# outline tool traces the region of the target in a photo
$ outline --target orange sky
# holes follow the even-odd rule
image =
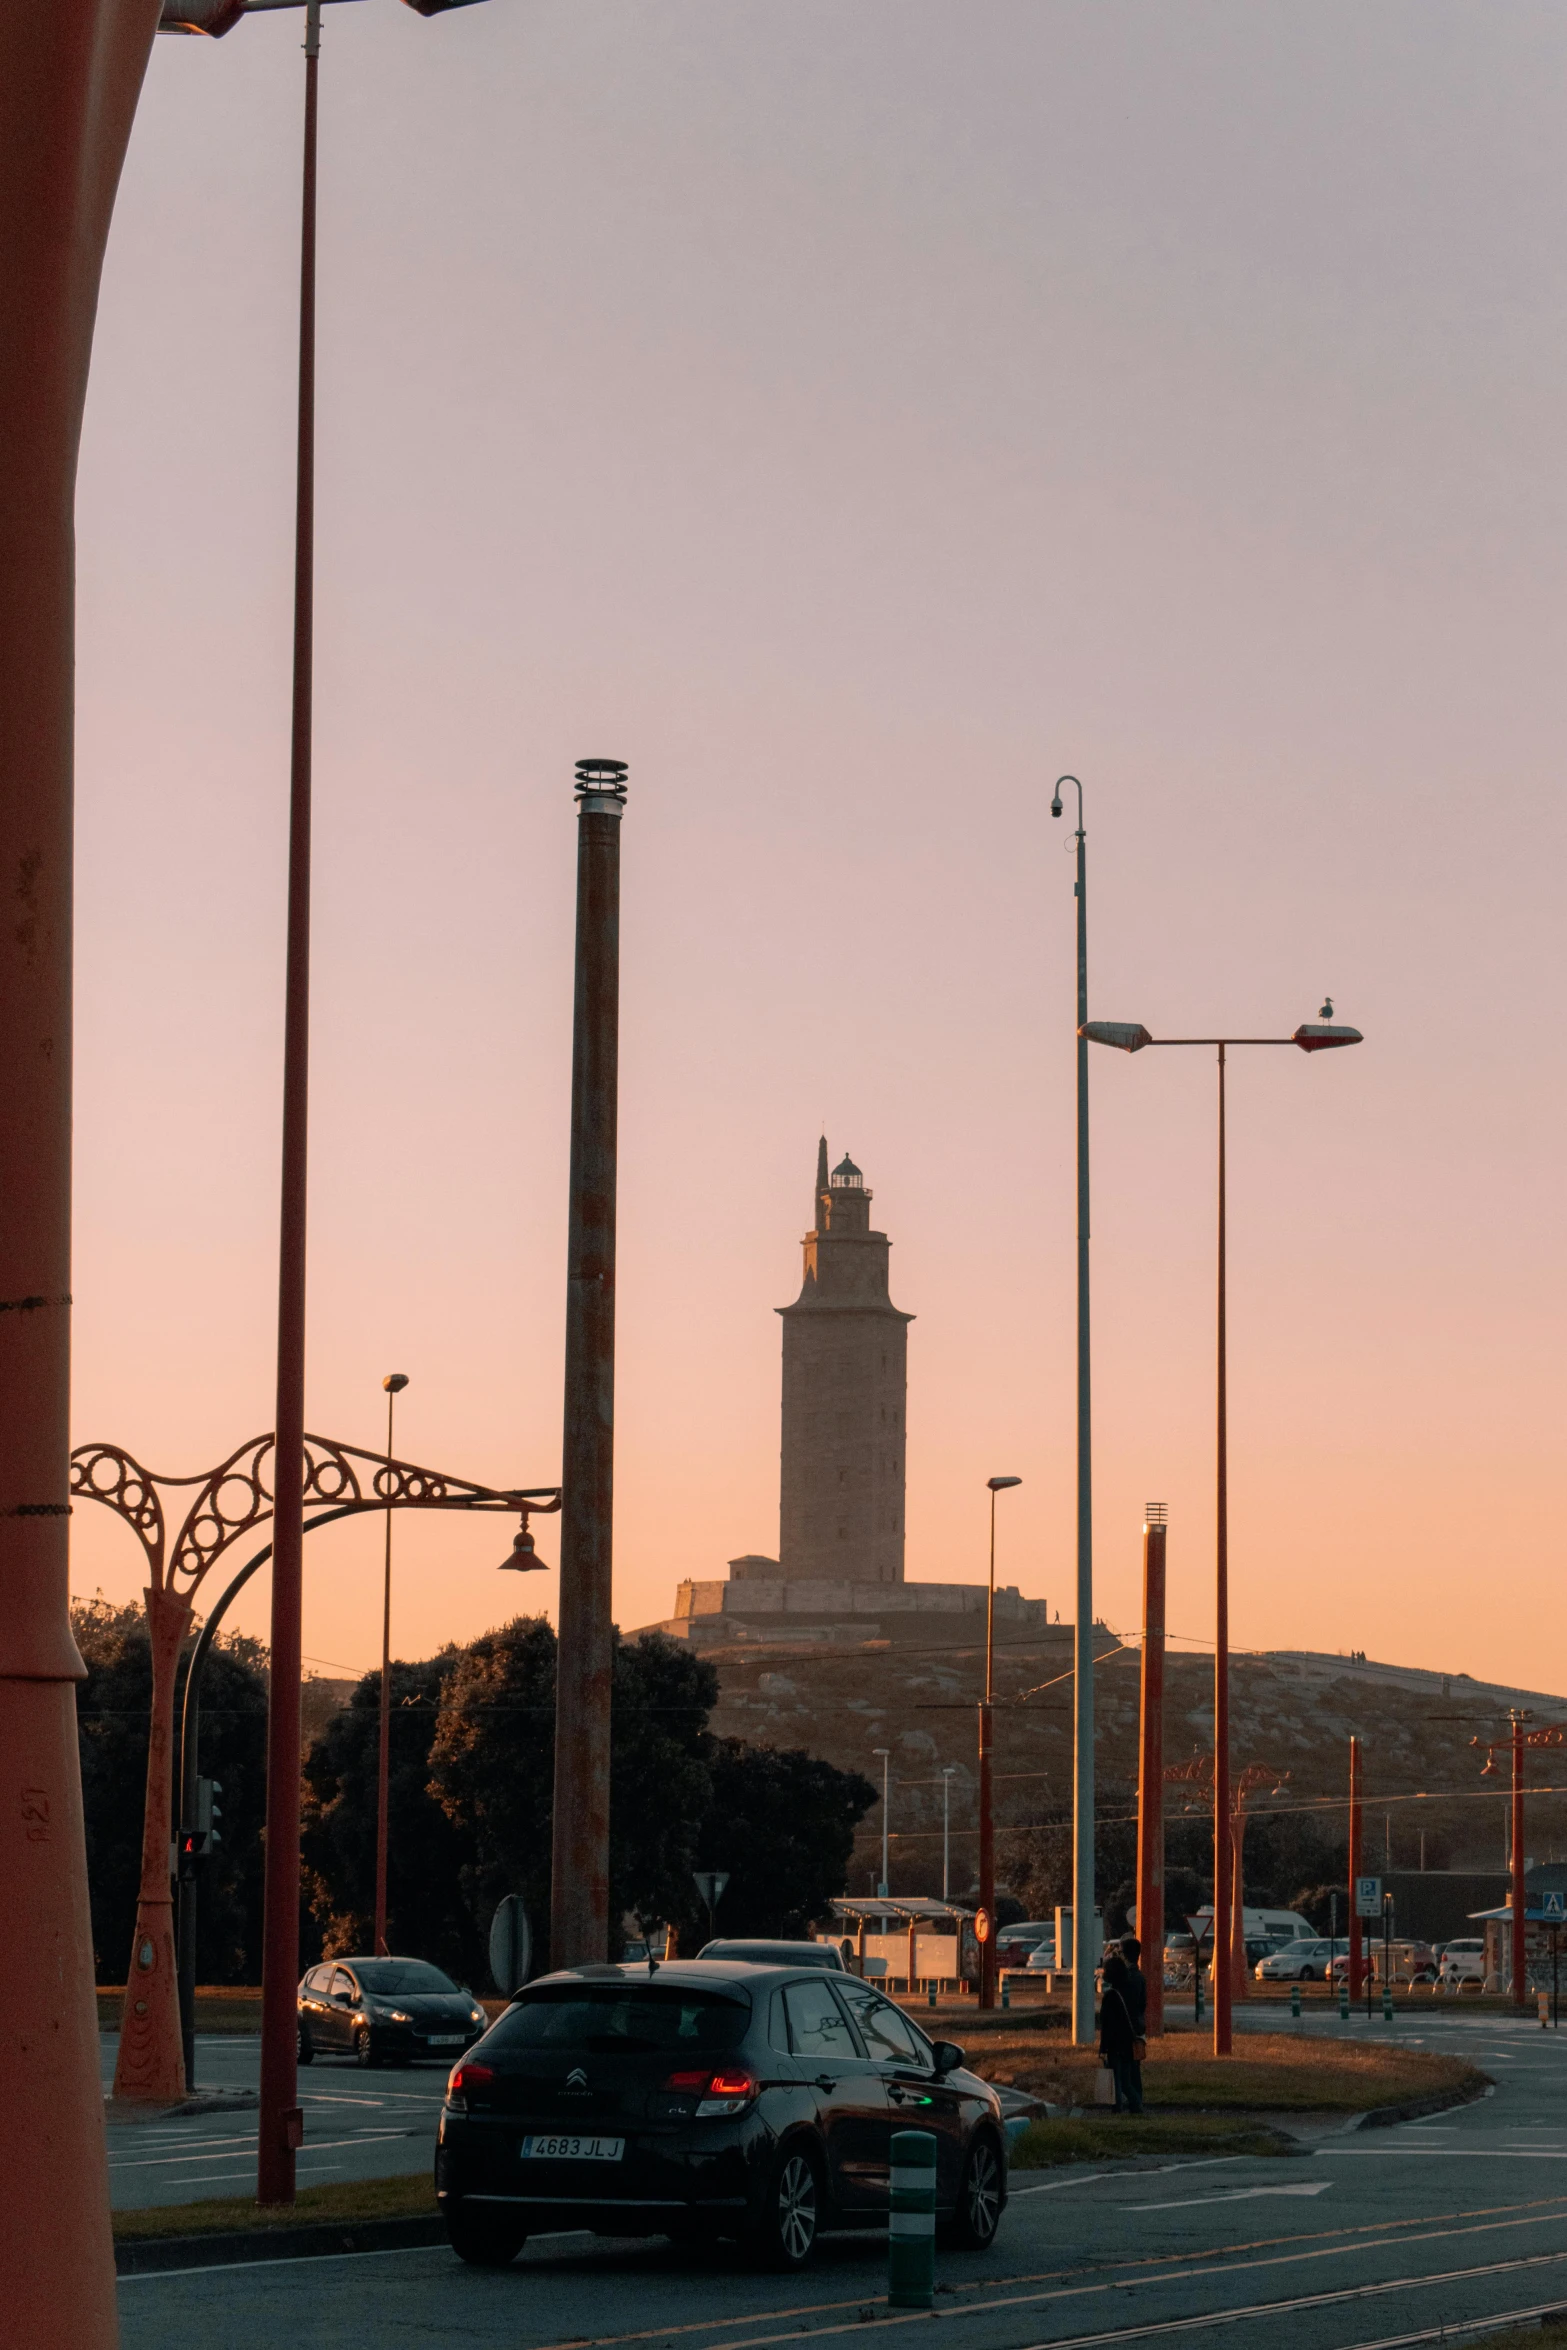
[[[795,1291],[819,1127],[867,1171],[910,1330],[909,1574],[982,1575],[987,1474],[1010,1472],[1000,1571],[1067,1613],[1072,1531],[1072,891],[1049,785],[1067,767],[1089,786],[1093,1011],[1170,1032],[1285,1032],[1330,993],[1368,1040],[1355,1054],[1241,1056],[1231,1087],[1234,1634],[1238,1644],[1341,1648],[1567,1690],[1556,1553],[1562,1297],[1560,275],[1558,10],[1390,0],[1369,13],[1245,0],[998,2],[975,20],[922,1],[478,7],[429,24],[382,2],[328,12],[324,80],[310,1425],[374,1445],[385,1370],[408,1371],[399,1450],[475,1478],[545,1482],[558,1474],[575,756],[627,758],[616,1607],[628,1626],[665,1614],[677,1579],[777,1545],[778,1323]],[[299,25],[283,15],[156,50],[110,251],[82,473],[75,1427],[173,1473],[202,1468],[270,1420],[281,1007]],[[1170,1502],[1171,1626],[1200,1639],[1211,1627],[1213,1119],[1207,1058],[1153,1053],[1094,1063],[1098,1589],[1109,1622],[1134,1623],[1142,1502]],[[397,1645],[412,1654],[553,1597],[553,1577],[497,1580],[509,1526],[402,1520]],[[323,1668],[362,1670],[376,1655],[380,1534],[361,1525],[314,1538],[304,1645]],[[137,1589],[135,1547],[104,1512],[73,1519],[75,1588]]]

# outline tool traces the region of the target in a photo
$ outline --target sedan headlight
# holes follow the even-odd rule
[[[471,2011],[471,2021],[475,2024],[483,2024],[487,2021],[484,2009],[475,2005]]]
[[[383,2008],[375,2011],[376,2019],[399,2024],[410,2024],[413,2019],[406,2012],[393,2008]]]

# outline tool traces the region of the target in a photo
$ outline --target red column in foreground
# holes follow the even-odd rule
[[[1364,1970],[1361,1921],[1357,1913],[1357,1884],[1362,1864],[1361,1771],[1360,1741],[1352,1735],[1350,1743],[1349,1786],[1348,1925],[1348,1974],[1350,1999],[1356,2001],[1364,1987]]]
[[[82,1668],[68,1623],[74,614],[73,492],[100,277],[116,188],[158,15],[158,0],[57,0],[55,5],[0,8],[0,400],[7,441],[0,485],[0,1114],[0,1840],[0,2250],[6,2338],[34,2350],[112,2350],[117,2330],[74,1692]]]
[[[1143,1947],[1142,1965],[1147,1987],[1147,2033],[1154,2036],[1163,2030],[1164,1868],[1164,1736],[1163,1721],[1167,1512],[1164,1503],[1149,1503],[1145,1512],[1143,1641],[1141,1667],[1141,1689],[1136,1930]]]

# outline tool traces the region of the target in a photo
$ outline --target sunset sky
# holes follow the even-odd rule
[[[576,756],[626,758],[616,1615],[629,1628],[668,1614],[676,1580],[777,1545],[780,1307],[796,1294],[819,1130],[866,1171],[910,1329],[908,1573],[982,1578],[988,1474],[1024,1478],[1003,1501],[1000,1575],[1069,1614],[1073,1527],[1073,912],[1068,827],[1047,814],[1062,769],[1087,786],[1092,1013],[1178,1034],[1284,1034],[1330,996],[1367,1039],[1353,1054],[1237,1054],[1231,1087],[1233,1623],[1237,1645],[1342,1649],[1567,1692],[1561,1565],[1563,492],[1563,10],[1542,0],[987,0],[497,0],[433,21],[372,0],[327,9],[322,74],[321,354],[309,1427],[369,1446],[382,1440],[384,1373],[405,1370],[398,1451],[486,1482],[550,1482],[559,1470]],[[75,1440],[116,1439],[163,1473],[195,1473],[271,1423],[276,1265],[302,16],[156,45],[108,253],[81,486]],[[1214,1085],[1207,1054],[1094,1055],[1097,1593],[1110,1624],[1135,1626],[1143,1502],[1169,1502],[1172,1630],[1212,1636]],[[400,1520],[396,1648],[412,1656],[554,1599],[555,1576],[498,1577],[511,1521]],[[308,1548],[305,1649],[319,1671],[365,1670],[379,1653],[380,1528],[327,1531]],[[128,1598],[143,1580],[130,1534],[79,1504],[72,1587]],[[265,1631],[264,1578],[236,1620]]]

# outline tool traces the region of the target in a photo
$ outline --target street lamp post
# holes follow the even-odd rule
[[[1082,786],[1077,777],[1059,777],[1050,808],[1053,819],[1063,815],[1062,786],[1070,785],[1076,790],[1078,819],[1075,838],[1076,962],[1076,1302],[1077,1306],[1076,1447],[1076,1580],[1074,1660],[1073,1886],[1072,2033],[1074,2044],[1083,2045],[1093,2038],[1094,2018],[1095,1800],[1092,1530],[1090,1326],[1089,1077],[1087,1042],[1086,832],[1084,828]]]
[[[878,1887],[879,1896],[886,1898],[890,1893],[889,1859],[890,1749],[878,1747],[872,1753],[883,1761],[883,1779],[880,1883]]]
[[[1363,1038],[1356,1028],[1331,1024],[1332,1000],[1327,1001],[1316,1023],[1301,1024],[1289,1037],[1197,1038],[1156,1038],[1140,1023],[1085,1021],[1079,1031],[1081,1039],[1133,1053],[1152,1045],[1216,1047],[1218,1076],[1217,1370],[1216,1383],[1216,1570],[1214,1824],[1214,2054],[1227,2055],[1232,2047],[1232,1991],[1235,1960],[1232,1909],[1232,1846],[1229,1828],[1231,1793],[1229,1743],[1227,1293],[1226,1104],[1226,1050],[1244,1046],[1292,1046],[1307,1053],[1359,1044]],[[1229,1937],[1232,1946],[1225,1951],[1220,1937]]]
[[[392,1485],[394,1410],[396,1396],[409,1384],[407,1374],[391,1373],[382,1381],[387,1397],[386,1473],[388,1500],[385,1515],[382,1647],[379,1712],[374,1950],[379,1955],[390,1955],[387,1937],[387,1894],[389,1815],[390,1676],[390,1630],[392,1574]]]
[[[1509,1708],[1510,1736],[1502,1745],[1488,1744],[1482,1776],[1494,1773],[1496,1753],[1508,1752],[1511,1765],[1510,1814],[1510,1893],[1509,1900],[1511,1997],[1514,2007],[1523,2008],[1527,1993],[1527,1926],[1525,1884],[1524,1770],[1526,1749],[1540,1747],[1560,1747],[1567,1743],[1567,1733],[1560,1724],[1526,1732],[1524,1725],[1533,1718],[1528,1710]],[[1478,1747],[1482,1742],[1477,1738],[1470,1743]]]
[[[945,1903],[950,1900],[950,1805],[951,1783],[957,1766],[944,1766],[942,1772],[943,1802],[943,1850],[942,1898]]]
[[[979,1905],[988,1917],[990,1930],[980,1945],[979,2005],[983,2010],[995,2007],[997,1942],[995,1914],[994,1837],[992,1767],[996,1497],[999,1491],[1018,1486],[1022,1480],[1015,1476],[996,1476],[987,1480],[990,1502],[989,1555],[984,1696],[979,1715]]]

